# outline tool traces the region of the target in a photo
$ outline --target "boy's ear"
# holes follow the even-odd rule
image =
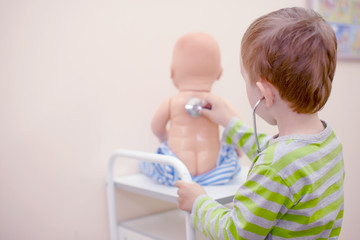
[[[264,96],[265,100],[266,106],[269,107],[273,105],[275,100],[275,88],[271,83],[264,79],[259,80],[261,81],[256,82],[256,84],[260,91],[263,96]]]

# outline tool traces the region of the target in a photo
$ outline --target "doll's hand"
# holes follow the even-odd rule
[[[211,95],[206,99],[202,109],[199,113],[205,116],[215,123],[224,127],[226,127],[230,121],[231,119],[235,117],[240,118],[239,114],[237,112],[233,106],[230,103],[223,99],[217,96],[213,95]]]
[[[193,204],[197,197],[201,195],[206,194],[205,190],[198,184],[196,183],[189,183],[180,180],[175,183],[175,186],[179,188],[177,192],[178,194],[178,208],[185,211],[190,212],[192,211],[192,208]]]

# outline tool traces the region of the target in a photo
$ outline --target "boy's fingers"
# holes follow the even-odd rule
[[[183,185],[183,181],[181,180],[180,180],[176,182],[174,186],[178,188],[179,188]]]
[[[212,103],[216,100],[214,99],[216,99],[218,98],[214,95],[208,95],[205,99],[206,102],[211,104]]]
[[[211,110],[209,109],[204,109],[204,108],[200,110],[199,113],[204,116],[207,117],[209,117],[210,113],[211,115]]]
[[[208,102],[204,102],[202,106],[202,109],[207,109],[211,110],[212,109],[212,105]]]

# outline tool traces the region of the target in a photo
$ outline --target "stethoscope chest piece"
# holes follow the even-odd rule
[[[200,114],[200,110],[203,109],[202,104],[203,106],[203,101],[201,99],[197,98],[192,98],[186,103],[185,108],[186,112],[192,117],[196,118],[201,116]]]

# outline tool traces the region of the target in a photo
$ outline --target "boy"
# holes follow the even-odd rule
[[[344,204],[343,185],[344,173],[342,145],[328,124],[320,120],[317,113],[324,105],[329,97],[336,64],[336,51],[337,45],[335,35],[330,26],[313,10],[301,8],[286,8],[267,14],[254,21],[244,35],[241,45],[241,71],[246,83],[247,94],[251,107],[261,98],[257,113],[270,124],[277,125],[279,134],[271,138],[265,135],[258,135],[261,152],[257,153],[256,140],[253,130],[237,119],[233,118],[236,114],[230,105],[216,97],[207,98],[207,102],[213,106],[211,110],[202,109],[201,114],[225,127],[226,141],[240,147],[253,161],[247,180],[238,190],[234,198],[234,209],[228,209],[207,196],[202,188],[194,183],[177,182],[179,208],[191,212],[194,227],[215,239],[337,239],[340,233]]]

